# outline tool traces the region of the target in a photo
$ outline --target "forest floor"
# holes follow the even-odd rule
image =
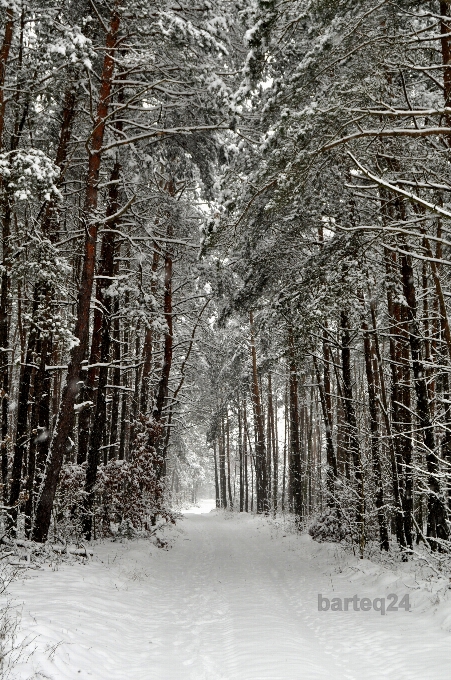
[[[87,680],[312,680],[320,678],[338,680],[449,680],[451,664],[451,594],[446,577],[427,576],[416,563],[388,567],[379,561],[360,560],[333,544],[316,544],[308,536],[295,534],[283,521],[221,512],[200,513],[208,503],[167,531],[168,549],[159,549],[147,540],[97,543],[93,557],[84,564],[43,565],[39,571],[29,571],[11,585],[9,591],[22,613],[16,642],[29,645],[10,675],[13,679]],[[325,597],[385,597],[390,593],[409,594],[412,611],[401,610],[383,615],[375,611],[318,611],[318,592]]]

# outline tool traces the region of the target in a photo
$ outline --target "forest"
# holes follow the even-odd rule
[[[202,485],[213,484],[218,508],[265,515],[289,513],[298,527],[319,540],[350,542],[362,558],[369,544],[407,559],[421,547],[438,557],[450,551],[451,473],[451,163],[451,3],[446,0],[174,0],[0,0],[0,210],[1,218],[0,371],[1,509],[4,535],[40,543],[70,536],[85,540],[111,535],[112,525],[148,531],[160,521],[175,522],[177,502],[195,500]]]

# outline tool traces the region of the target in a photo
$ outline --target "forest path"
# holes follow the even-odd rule
[[[143,540],[121,543],[104,542],[95,547],[95,558],[87,564],[50,566],[13,585],[12,594],[24,602],[21,638],[28,634],[36,651],[16,669],[13,677],[23,680],[40,668],[35,678],[110,680],[311,680],[322,678],[337,680],[449,680],[451,664],[451,638],[428,614],[401,611],[384,616],[374,612],[317,612],[318,592],[327,597],[382,597],[393,591],[403,595],[409,587],[393,588],[393,580],[376,565],[347,556],[338,547],[317,545],[309,537],[283,533],[283,526],[265,518],[212,512],[208,514],[187,514],[172,532],[170,550],[160,550]]]

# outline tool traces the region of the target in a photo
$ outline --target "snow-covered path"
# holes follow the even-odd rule
[[[317,545],[305,536],[286,534],[260,518],[211,514],[188,514],[173,532],[173,547],[165,552],[144,541],[101,544],[90,564],[62,565],[54,572],[51,567],[32,573],[30,578],[13,584],[13,595],[23,602],[23,633],[35,638],[36,652],[16,670],[14,678],[31,678],[33,669],[42,671],[35,678],[113,680],[311,680],[322,678],[364,680],[448,680],[451,676],[451,634],[441,629],[430,613],[400,611],[384,616],[374,612],[318,612],[317,593],[330,597],[382,597],[393,591],[402,595],[410,588],[373,563],[349,558],[338,548]]]

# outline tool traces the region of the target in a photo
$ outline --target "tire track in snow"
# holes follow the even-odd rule
[[[208,515],[190,515],[176,527],[172,550],[162,551],[143,540],[116,544],[107,542],[95,547],[97,558],[87,565],[63,565],[59,571],[44,570],[14,584],[12,590],[24,602],[23,635],[36,637],[37,653],[21,665],[15,679],[28,680],[38,668],[51,680],[323,680],[449,680],[451,663],[449,635],[432,626],[430,618],[404,613],[382,617],[372,612],[317,612],[317,595],[351,597],[357,591],[359,595],[384,596],[381,591],[359,592],[358,577],[335,573],[333,551],[299,535],[277,536],[263,518],[212,513]]]
[[[226,520],[221,517],[188,518],[190,529],[197,523],[203,528],[198,535],[209,554],[208,563],[209,576],[203,587],[208,589],[212,583],[220,583],[220,590],[212,599],[225,610],[218,628],[227,629],[231,643],[224,648],[226,665],[229,669],[228,680],[293,680],[300,678],[311,680],[329,677],[329,672],[312,657],[311,649],[316,645],[319,656],[320,650],[310,630],[299,620],[294,611],[281,596],[280,590],[273,576],[271,546],[267,540],[261,541],[259,522]],[[217,648],[204,641],[206,648],[212,648],[217,655]]]
[[[374,612],[317,612],[317,593],[330,597],[352,597],[355,593],[361,596],[380,597],[386,595],[385,590],[363,587],[365,592],[351,578],[346,586],[346,579],[337,577],[324,571],[327,564],[318,559],[317,544],[308,544],[308,538],[296,536],[289,539],[299,557],[296,568],[287,579],[285,594],[304,621],[304,625],[310,628],[326,654],[331,656],[345,678],[352,680],[380,680],[385,677],[394,680],[450,680],[451,650],[449,644],[449,635],[438,629],[431,630],[430,621],[403,611],[384,616]],[[448,661],[444,661],[444,650]],[[306,549],[302,550],[303,543]]]

